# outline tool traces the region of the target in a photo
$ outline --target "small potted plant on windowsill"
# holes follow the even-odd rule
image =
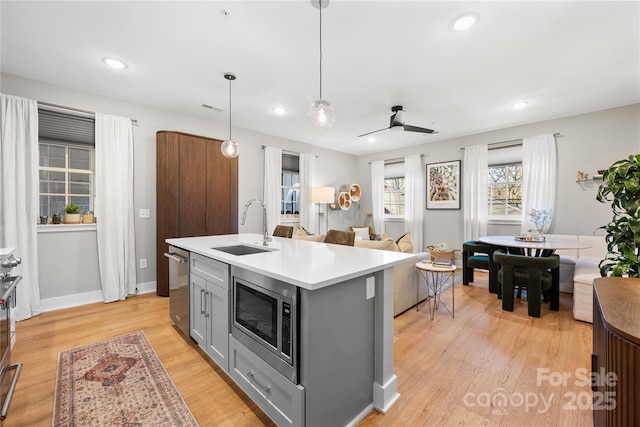
[[[65,205],[63,209],[65,213],[64,218],[64,224],[80,224],[80,207],[72,203],[71,204]]]

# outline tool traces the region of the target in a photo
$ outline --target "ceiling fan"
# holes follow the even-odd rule
[[[402,106],[394,106],[391,108],[392,114],[390,118],[390,124],[388,128],[381,129],[363,134],[357,136],[362,137],[368,135],[390,129],[393,130],[401,130],[413,132],[425,133],[430,134],[438,132],[431,129],[408,125],[404,123],[404,118],[405,112]]]

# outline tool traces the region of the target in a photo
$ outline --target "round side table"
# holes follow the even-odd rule
[[[423,305],[428,303],[431,320],[434,319],[435,312],[440,304],[444,307],[451,316],[454,317],[455,305],[455,295],[454,291],[455,287],[454,274],[456,270],[456,265],[446,266],[435,266],[430,262],[425,262],[421,261],[416,263],[416,267],[418,271],[423,278],[427,289],[427,296]],[[441,299],[444,286],[451,280],[452,302],[452,308],[450,311]],[[417,288],[417,301],[416,308],[418,312],[421,308],[419,304],[419,285]]]

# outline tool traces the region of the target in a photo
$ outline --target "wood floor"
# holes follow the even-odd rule
[[[527,316],[526,302],[516,300],[514,312],[502,312],[499,300],[487,292],[486,275],[476,272],[476,284],[455,287],[455,319],[441,308],[431,322],[426,305],[419,313],[412,309],[397,317],[394,322],[395,368],[401,397],[385,415],[373,411],[359,425],[364,427],[377,426],[488,426],[493,425],[516,426],[591,426],[592,420],[591,405],[591,389],[576,376],[577,369],[589,370],[592,338],[592,325],[574,320],[571,313],[571,295],[562,294],[560,312],[553,312],[543,303],[541,319]],[[273,425],[269,420],[197,346],[184,340],[174,327],[168,316],[168,299],[150,294],[130,298],[122,302],[92,305],[46,313],[17,324],[17,339],[12,360],[23,362],[23,368],[4,427],[23,426],[51,426],[58,352],[137,330],[143,330],[200,426],[250,426]],[[561,375],[568,377],[565,381],[552,382]]]

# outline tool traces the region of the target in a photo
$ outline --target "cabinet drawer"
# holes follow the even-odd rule
[[[191,256],[191,272],[196,274],[210,282],[215,284],[220,287],[227,290],[230,289],[229,283],[230,267],[228,264],[202,256],[201,255],[192,253]]]
[[[233,379],[240,387],[277,425],[281,426],[285,425],[298,426],[304,425],[304,403],[305,391],[304,387],[294,384],[249,350],[231,336],[229,336],[230,352],[230,374]]]

